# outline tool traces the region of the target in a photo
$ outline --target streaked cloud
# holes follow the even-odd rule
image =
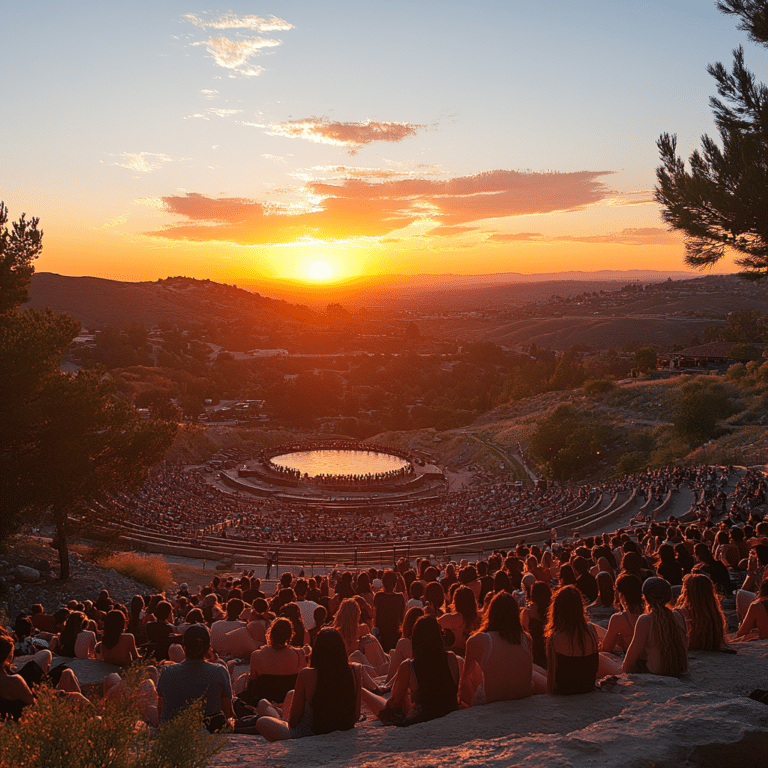
[[[361,122],[332,122],[327,118],[310,117],[304,119],[270,124],[267,135],[304,139],[312,142],[332,145],[346,148],[353,154],[359,149],[374,142],[399,142],[408,137],[415,136],[425,125],[399,122],[381,122],[368,119]]]
[[[639,190],[634,191],[618,193],[605,200],[605,204],[609,206],[634,206],[639,205],[656,204],[653,190]]]
[[[214,98],[218,95],[219,91],[214,89],[201,89],[201,94],[203,94],[204,98],[209,99],[209,100]]]
[[[165,210],[187,220],[147,233],[152,236],[195,241],[223,241],[245,245],[292,242],[304,238],[330,240],[386,236],[416,223],[431,224],[433,234],[443,235],[465,233],[480,221],[527,215],[580,210],[603,201],[611,192],[600,179],[610,171],[586,171],[570,173],[542,173],[499,170],[444,180],[429,178],[394,178],[374,182],[359,178],[345,178],[333,181],[315,179],[307,181],[304,187],[293,192],[302,194],[307,201],[306,206],[296,205],[290,209],[243,198],[216,198],[197,193],[162,197]],[[624,238],[641,237],[644,230],[626,230]],[[526,238],[534,233],[522,233]]]
[[[211,116],[217,116],[221,118],[229,117],[240,113],[244,110],[238,109],[208,108],[207,110],[186,116],[184,119],[200,119],[209,120]]]
[[[123,162],[117,162],[113,164],[140,174],[146,174],[160,169],[165,163],[172,162],[172,158],[164,154],[158,153],[144,152],[134,153],[124,152],[119,155]]]
[[[202,29],[246,29],[260,32],[285,31],[295,28],[290,23],[272,16],[266,19],[253,15],[239,17],[233,14],[224,15],[216,18],[207,18],[190,12],[183,17]]]
[[[552,238],[552,240],[561,241],[591,243],[601,243],[627,245],[680,245],[683,241],[682,235],[660,228],[648,227],[650,228],[626,228],[620,231],[602,235],[586,236],[575,236],[571,235]]]
[[[542,233],[522,232],[519,233],[496,233],[491,235],[486,238],[486,242],[499,242],[501,243],[523,241],[538,241],[543,239]]]
[[[464,234],[468,232],[476,231],[477,227],[461,226],[440,226],[431,229],[424,234],[427,236],[436,236],[445,237]]]

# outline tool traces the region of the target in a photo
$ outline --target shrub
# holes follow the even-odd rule
[[[590,397],[595,397],[603,395],[613,391],[616,387],[615,383],[609,379],[591,380],[584,385],[584,393]]]
[[[189,708],[153,733],[138,720],[136,688],[131,686],[123,697],[110,699],[96,717],[96,710],[86,705],[73,706],[71,702],[58,696],[49,688],[42,686],[37,689],[37,702],[26,709],[18,724],[0,727],[0,765],[21,768],[177,768],[204,768],[223,745],[221,738],[210,736],[203,727],[202,709],[199,704]]]
[[[120,552],[107,557],[100,562],[103,567],[113,569],[120,573],[161,591],[166,589],[172,581],[172,575],[164,559],[159,556],[149,556],[134,552]]]

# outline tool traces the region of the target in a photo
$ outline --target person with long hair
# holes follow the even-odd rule
[[[291,622],[293,629],[293,633],[289,644],[297,648],[303,648],[309,644],[309,634],[305,627],[301,611],[297,603],[293,602],[289,602],[280,608],[279,615],[286,618]]]
[[[451,650],[460,655],[464,654],[467,640],[472,633],[476,631],[479,625],[479,617],[475,595],[472,589],[466,586],[462,586],[457,588],[454,594],[450,612],[442,615],[438,620],[440,627],[444,630],[450,630],[453,634],[454,640]]]
[[[623,653],[628,648],[633,636],[636,622],[639,617],[644,611],[642,592],[642,585],[639,578],[635,574],[623,573],[617,579],[614,585],[616,606],[620,610],[610,617],[606,634],[603,638],[601,649],[602,653],[615,653],[617,646]]]
[[[334,619],[333,626],[343,639],[349,660],[363,665],[363,681],[366,688],[377,691],[378,687],[373,681],[370,674],[379,675],[387,674],[389,670],[389,656],[384,654],[379,643],[369,634],[367,625],[361,624],[360,602],[353,598],[348,598],[341,603]],[[374,661],[370,660],[366,652],[370,649]]]
[[[130,666],[139,656],[134,636],[125,632],[126,622],[125,614],[119,610],[113,609],[108,612],[104,621],[104,627],[101,642],[96,645],[95,652],[96,658],[106,662],[122,667]]]
[[[360,665],[349,663],[343,639],[334,628],[325,628],[319,632],[313,648],[309,666],[299,672],[293,694],[286,698],[284,710],[289,715],[284,720],[274,707],[259,705],[259,713],[263,715],[256,721],[256,730],[270,742],[330,733],[335,731],[352,729],[359,718],[361,706],[362,677]]]
[[[590,620],[597,621],[608,619],[615,613],[615,588],[613,576],[609,572],[603,571],[597,572],[596,580],[598,591],[597,598],[590,604],[586,607],[586,612]]]
[[[556,592],[550,605],[546,634],[547,642],[547,689],[548,693],[569,694],[587,693],[594,690],[599,663],[599,641],[595,628],[586,621],[581,593],[575,586],[566,585]]]
[[[398,668],[389,700],[368,691],[363,692],[365,703],[373,713],[385,724],[407,725],[442,717],[458,708],[458,687],[461,671],[461,662],[452,651],[446,651],[443,645],[441,629],[436,618],[432,616],[421,616],[414,625],[412,637],[413,659],[403,661]]]
[[[460,700],[467,705],[480,705],[497,701],[520,699],[532,695],[532,673],[531,640],[522,627],[518,602],[512,595],[502,592],[495,595],[491,601],[480,629],[467,640],[465,661],[460,682]]]
[[[764,579],[760,586],[758,594],[755,600],[750,604],[735,636],[737,638],[747,638],[752,633],[756,631],[759,639],[768,639],[768,579]]]
[[[96,634],[87,628],[88,621],[84,613],[77,611],[72,611],[68,617],[63,631],[51,640],[50,650],[57,655],[81,659],[93,659],[96,642]]]
[[[412,645],[412,633],[415,622],[425,614],[424,608],[414,607],[407,610],[400,629],[400,639],[390,655],[389,669],[387,675],[387,681],[393,679],[402,661],[412,658],[413,654]]]
[[[250,660],[250,671],[247,692],[242,698],[249,704],[256,705],[264,698],[269,702],[283,703],[288,691],[294,688],[299,671],[306,666],[306,657],[302,648],[293,647],[290,643],[294,630],[290,620],[284,617],[279,617],[270,625],[267,635],[267,645],[251,653]]]
[[[688,668],[687,652],[688,644],[685,620],[679,611],[668,608],[672,600],[672,588],[666,580],[656,577],[651,577],[644,582],[642,589],[648,610],[638,618],[632,640],[627,650],[623,664],[623,672],[646,673],[676,677],[684,673]]]
[[[687,625],[688,643],[688,650],[720,651],[725,641],[726,621],[711,579],[703,573],[692,573],[685,576],[682,586],[682,590],[676,606],[684,616]]]
[[[542,582],[535,582],[531,589],[531,599],[528,605],[523,611],[521,619],[523,628],[527,631],[531,639],[531,647],[533,663],[546,671],[547,665],[547,656],[544,632],[552,596],[552,591],[548,583]]]
[[[675,550],[673,545],[669,543],[662,543],[656,554],[656,568],[658,575],[666,580],[673,586],[682,584],[683,574],[683,570],[679,561],[677,560]]]

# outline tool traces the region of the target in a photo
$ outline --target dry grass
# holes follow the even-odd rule
[[[172,580],[172,574],[166,562],[161,556],[155,555],[150,556],[134,552],[117,552],[101,560],[100,565],[114,570],[135,580],[148,585],[160,591],[166,590]]]

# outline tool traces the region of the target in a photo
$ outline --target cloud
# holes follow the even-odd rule
[[[590,243],[601,243],[627,245],[679,245],[683,240],[682,236],[662,228],[626,228],[620,231],[602,235],[588,236],[560,236],[551,239],[559,241]]]
[[[183,17],[202,29],[247,29],[260,32],[285,31],[295,28],[290,23],[272,16],[266,19],[254,15],[239,17],[231,14],[208,20],[191,12]]]
[[[212,37],[207,40],[192,43],[193,46],[205,45],[207,50],[218,66],[228,69],[237,71],[241,74],[248,76],[254,76],[260,74],[264,67],[257,66],[249,66],[248,62],[251,57],[258,54],[263,48],[278,47],[282,41],[265,38],[244,38],[234,40],[223,36],[218,37]]]
[[[653,190],[640,190],[621,193],[606,199],[605,204],[611,206],[630,206],[652,204],[656,203]]]
[[[183,217],[187,220],[147,233],[153,236],[194,241],[223,241],[245,245],[292,242],[307,237],[330,240],[364,237],[384,237],[415,223],[432,224],[437,234],[464,231],[482,220],[565,211],[576,211],[603,201],[611,192],[599,179],[610,171],[587,171],[568,173],[539,173],[500,170],[443,180],[428,178],[397,178],[374,182],[356,177],[333,181],[310,179],[300,191],[308,202],[304,207],[282,208],[243,198],[212,198],[199,193],[162,197],[167,212]],[[626,230],[638,233],[644,230]]]
[[[493,234],[486,238],[486,242],[499,242],[503,243],[507,242],[526,241],[535,241],[543,239],[541,233],[522,232],[518,233],[499,233]]]
[[[217,116],[221,118],[228,117],[242,112],[244,110],[237,109],[209,108],[203,112],[197,113],[187,116],[183,119],[191,119],[195,118],[200,119],[209,120],[211,115]]]
[[[311,117],[303,119],[271,124],[268,131],[268,135],[305,139],[312,142],[344,147],[354,154],[359,148],[377,141],[398,142],[415,135],[425,125],[397,122],[379,122],[371,120],[360,122],[332,122],[326,118]]]
[[[425,233],[426,236],[439,236],[443,237],[463,234],[467,232],[476,231],[476,227],[460,226],[439,226],[430,230]]]
[[[444,170],[439,166],[420,165],[412,169],[402,167],[386,168],[374,168],[356,167],[341,165],[328,165],[324,166],[315,166],[305,171],[295,172],[295,176],[309,180],[314,179],[321,175],[327,178],[339,180],[348,179],[359,179],[379,181],[402,178],[418,178],[431,175],[445,175]]]
[[[117,162],[113,165],[131,170],[138,173],[150,173],[162,167],[165,163],[172,162],[173,159],[164,154],[145,152],[133,153],[123,152],[119,157],[123,159],[123,162]],[[140,178],[136,176],[133,178]]]
[[[213,89],[201,89],[200,93],[201,92],[206,99],[213,99],[220,91]]]

